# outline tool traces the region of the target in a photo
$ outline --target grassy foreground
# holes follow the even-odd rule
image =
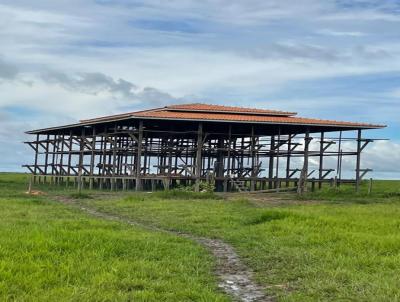
[[[280,301],[400,301],[400,182],[383,182],[375,182],[374,192],[371,196],[366,194],[365,183],[361,194],[355,195],[351,188],[342,187],[340,193],[334,193],[328,189],[307,196],[308,199],[320,199],[325,201],[286,200],[281,204],[243,199],[231,200],[210,197],[204,198],[200,195],[176,192],[164,192],[149,194],[133,194],[127,197],[110,200],[87,200],[86,203],[108,212],[112,212],[148,223],[210,237],[221,238],[233,245],[248,264],[254,270],[259,281],[277,295]]]
[[[216,283],[212,274],[212,259],[201,247],[187,240],[164,234],[153,233],[115,222],[109,222],[92,218],[69,207],[51,201],[51,195],[35,197],[24,195],[26,176],[13,174],[0,174],[0,301],[229,301],[226,297],[216,291]]]
[[[188,192],[177,192],[98,194],[84,192],[93,198],[79,199],[82,203],[109,212],[166,228],[222,239],[232,244],[247,264],[255,271],[258,281],[277,296],[279,301],[400,301],[400,182],[374,182],[373,194],[368,195],[365,183],[360,194],[355,195],[350,187],[343,186],[338,193],[327,188],[298,200],[294,196],[277,203],[274,198],[262,199],[239,198],[227,199],[211,194],[192,194]],[[15,174],[0,174],[0,301],[228,301],[229,299],[218,292],[212,272],[213,261],[207,252],[193,242],[173,236],[151,232],[118,223],[94,219],[68,206],[53,202],[54,194],[72,196],[72,192],[61,188],[40,188],[47,191],[48,195],[33,197],[23,193],[26,188],[26,176]]]

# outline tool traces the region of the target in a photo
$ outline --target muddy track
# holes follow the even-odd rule
[[[83,211],[96,217],[108,220],[120,222],[139,227],[147,230],[161,232],[190,239],[200,244],[212,253],[216,261],[215,274],[219,280],[218,287],[231,297],[233,301],[255,302],[264,301],[275,301],[274,297],[267,295],[264,289],[253,281],[253,274],[251,270],[241,262],[239,257],[231,246],[221,240],[195,236],[191,234],[176,231],[168,230],[139,222],[114,214],[104,212],[89,206],[80,204],[77,200],[72,200],[61,196],[56,200],[78,208]]]

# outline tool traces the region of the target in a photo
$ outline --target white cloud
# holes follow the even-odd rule
[[[323,29],[318,31],[317,32],[317,33],[325,35],[338,36],[358,37],[362,37],[367,35],[366,34],[362,32],[356,31],[339,31],[328,29]]]
[[[357,22],[364,21],[379,21],[396,22],[400,22],[400,17],[395,14],[383,13],[378,11],[370,10],[364,10],[362,11],[342,12],[334,13],[319,17],[319,20],[328,21],[359,21]]]
[[[389,1],[355,3],[350,7],[342,7],[335,1],[304,0],[295,2],[287,0],[213,1],[176,0],[172,1],[98,1],[94,3],[80,0],[38,1],[4,0],[0,6],[0,108],[5,114],[13,108],[24,108],[36,112],[33,125],[17,119],[13,125],[8,122],[4,125],[21,129],[62,123],[95,116],[176,102],[189,95],[200,100],[209,99],[220,103],[227,99],[238,105],[258,105],[290,110],[294,109],[311,116],[329,115],[344,119],[394,120],[398,112],[395,101],[399,94],[395,89],[390,94],[360,95],[346,98],[342,95],[301,98],[295,93],[284,102],[282,97],[271,103],[261,101],[272,95],[284,94],[286,88],[300,81],[317,81],[339,77],[367,76],[388,72],[400,72],[400,45],[393,22],[397,22],[399,18]],[[373,106],[373,98],[379,99],[379,106]]]

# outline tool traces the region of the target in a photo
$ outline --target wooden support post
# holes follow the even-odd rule
[[[52,144],[53,144],[51,160],[51,174],[53,175],[58,174],[53,170],[55,170],[56,158],[56,142],[57,140],[56,135],[53,135],[53,137]],[[51,181],[54,185],[55,184],[54,179],[55,181],[54,177],[51,177]],[[58,152],[58,149],[57,150]]]
[[[45,157],[44,170],[45,177],[44,175],[44,183],[46,183],[46,177],[48,170],[48,164],[49,148],[49,140],[50,138],[48,134],[46,137]]]
[[[141,191],[142,189],[141,170],[141,161],[142,151],[143,131],[143,121],[140,121],[139,124],[138,133],[139,131],[138,136],[136,162],[136,191]]]
[[[338,184],[340,184],[341,174],[341,170],[342,152],[341,146],[342,140],[342,131],[340,131],[339,134],[338,150],[337,165],[336,176],[337,176],[339,181]]]
[[[320,147],[319,164],[319,180],[320,180],[318,184],[318,188],[321,189],[322,187],[322,181],[321,181],[323,177],[323,164],[324,142],[324,132],[321,132],[320,143]]]
[[[96,131],[95,127],[93,127],[92,138],[91,150],[90,167],[90,172],[89,185],[89,189],[91,190],[93,189],[94,173],[95,152],[96,146]]]
[[[281,129],[279,125],[278,132],[278,142],[277,146],[276,161],[276,169],[275,176],[276,180],[275,187],[279,192],[280,185],[280,182],[278,181],[279,177],[279,155],[281,143]]]
[[[271,136],[270,144],[269,159],[269,169],[268,173],[269,183],[268,188],[271,189],[273,188],[273,180],[272,182],[273,176],[274,159],[275,145],[275,140],[274,136]]]
[[[286,187],[289,187],[290,183],[290,171],[291,153],[291,149],[292,135],[289,134],[287,146],[288,146],[287,149],[286,167]]]
[[[309,150],[309,146],[311,139],[309,133],[309,129],[307,129],[305,134],[304,143],[304,159],[303,166],[300,177],[297,190],[298,194],[302,195],[303,193],[307,191],[307,186],[308,166]]]
[[[368,195],[371,195],[372,191],[372,184],[373,180],[371,177],[369,180],[368,193]]]
[[[224,180],[220,179],[224,177],[224,137],[222,136],[218,138],[217,160],[216,163],[215,175],[219,179],[215,181],[216,189],[219,192],[224,190]]]
[[[203,124],[200,122],[198,125],[197,137],[196,154],[195,173],[196,180],[195,181],[195,192],[199,192],[200,190],[201,173],[202,165],[202,158],[203,138]]]
[[[256,164],[255,161],[255,141],[254,130],[254,126],[251,127],[250,147],[251,165],[251,172],[250,177],[251,175],[250,186],[250,191],[255,191],[255,180],[254,182]]]
[[[103,145],[103,149],[101,170],[101,174],[103,177],[101,178],[100,185],[100,189],[103,189],[105,182],[104,176],[106,176],[106,163],[107,153],[106,153],[108,141],[108,130],[106,126],[104,130],[104,134],[102,137]]]
[[[233,126],[229,125],[228,134],[228,145],[227,162],[227,175],[229,178],[231,171],[231,156],[232,138],[232,127]],[[226,192],[225,188],[224,191],[225,192]]]
[[[356,192],[359,192],[360,182],[361,180],[360,175],[360,171],[361,153],[361,146],[362,132],[361,130],[357,130],[357,146],[356,165]]]
[[[65,174],[64,169],[64,160],[63,162],[64,157],[65,137],[64,133],[61,137],[61,151],[60,155],[59,170],[60,177],[59,178],[58,183],[63,181],[63,175]]]
[[[172,168],[172,164],[173,156],[172,158],[173,146],[173,138],[171,135],[168,139],[167,145],[168,147],[168,173],[167,186],[169,191],[169,189],[171,184]]]
[[[112,142],[112,172],[111,177],[112,175],[111,182],[111,191],[115,190],[116,184],[116,168],[117,170],[116,163],[116,152],[117,144],[118,140],[116,132],[117,132],[117,125],[114,125],[114,134]]]
[[[70,176],[71,174],[72,155],[73,143],[73,135],[71,130],[69,133],[69,138],[68,155],[68,161],[67,166],[68,164],[67,171],[67,175]],[[67,187],[69,184],[69,177],[67,181]]]
[[[78,172],[78,185],[77,183],[78,188],[78,192],[80,195],[82,188],[82,176],[83,166],[84,148],[84,144],[85,128],[82,128],[82,133],[80,139],[80,151],[79,155]]]
[[[32,180],[33,176],[32,173],[29,177],[28,192],[28,194],[31,194],[32,190]]]
[[[34,174],[35,176],[34,181],[36,180],[38,160],[39,146],[39,141],[40,137],[38,133],[36,136],[36,141],[35,158]]]

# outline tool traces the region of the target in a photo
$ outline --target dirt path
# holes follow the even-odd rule
[[[187,238],[197,242],[208,249],[213,255],[216,261],[215,273],[219,280],[218,286],[235,301],[252,302],[267,301],[275,301],[274,297],[266,295],[264,289],[253,281],[253,274],[251,270],[242,263],[239,257],[234,250],[232,246],[220,240],[200,237],[185,233],[163,229],[152,225],[145,224],[114,214],[103,212],[91,207],[81,204],[76,200],[60,196],[57,200],[74,206],[85,212],[90,214],[96,217],[109,220],[122,222],[130,225],[139,227],[147,230],[161,232]]]

